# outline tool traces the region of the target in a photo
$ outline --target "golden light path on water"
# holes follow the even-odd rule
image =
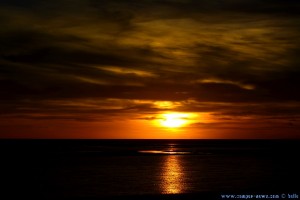
[[[172,194],[183,193],[184,191],[184,174],[180,160],[181,155],[166,155],[168,156],[164,156],[164,163],[161,176],[161,190],[163,194]]]

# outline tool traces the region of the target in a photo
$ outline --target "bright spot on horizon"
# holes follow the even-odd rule
[[[160,125],[169,128],[178,128],[184,126],[188,123],[190,114],[184,113],[165,113],[167,114],[162,114],[162,119],[160,121]]]

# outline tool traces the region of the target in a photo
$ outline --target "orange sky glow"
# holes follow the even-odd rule
[[[0,33],[0,138],[95,138],[99,139],[118,138],[135,139],[146,138],[211,139],[300,138],[300,70],[299,66],[300,38],[298,3],[294,1],[274,1],[271,7],[268,2],[256,1],[207,1],[183,0],[107,1],[77,0],[70,5],[70,1],[32,1],[25,3],[18,0],[1,2],[0,7],[2,23]]]

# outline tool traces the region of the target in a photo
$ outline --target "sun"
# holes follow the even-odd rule
[[[162,114],[162,119],[160,120],[160,124],[165,127],[170,128],[178,128],[183,126],[187,124],[189,119],[188,120],[189,114],[181,113],[168,113],[166,114]]]

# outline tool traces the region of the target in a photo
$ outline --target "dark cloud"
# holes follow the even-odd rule
[[[295,0],[279,1],[239,0],[162,0],[124,1],[118,0],[108,1],[85,0],[35,1],[3,0],[0,4],[1,27],[0,32],[0,80],[1,114],[36,118],[36,113],[42,113],[45,118],[97,119],[108,113],[127,112],[153,113],[169,109],[156,108],[152,103],[140,104],[133,100],[154,101],[166,101],[181,102],[178,111],[204,112],[215,112],[231,118],[241,115],[270,116],[298,116],[300,96],[297,91],[300,85],[299,77],[300,21],[300,3]],[[93,104],[87,109],[84,105],[68,106],[59,102],[85,101],[87,98],[102,101],[101,105]],[[130,105],[122,106],[118,109],[102,109],[105,103],[110,107],[119,103],[107,99],[119,99],[119,101],[132,101]],[[227,103],[231,105],[220,107],[218,103]],[[193,103],[186,104],[191,98]],[[291,101],[293,106],[288,108]]]

